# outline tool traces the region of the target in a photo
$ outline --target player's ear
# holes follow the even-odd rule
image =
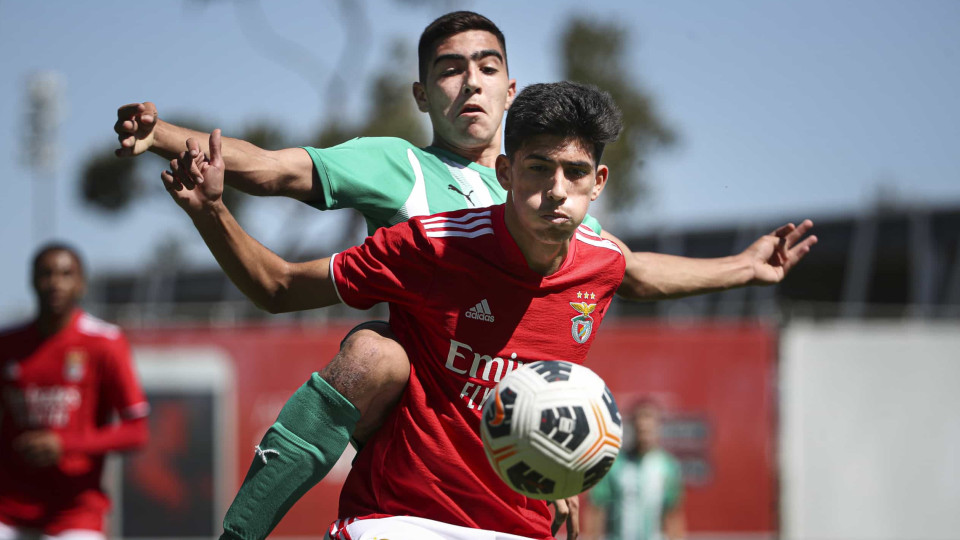
[[[426,92],[424,86],[419,82],[414,82],[412,85],[412,90],[413,96],[417,104],[419,111],[424,113],[428,112]]]
[[[513,102],[516,95],[516,79],[510,79],[508,83],[508,87],[506,99],[505,110],[509,110],[509,109]]]
[[[509,191],[512,183],[511,168],[511,163],[510,158],[505,155],[498,155],[495,166],[497,178],[501,186],[505,191]]]
[[[609,175],[609,170],[606,165],[600,164],[597,168],[595,175],[596,181],[591,193],[591,201],[596,200],[604,188]]]

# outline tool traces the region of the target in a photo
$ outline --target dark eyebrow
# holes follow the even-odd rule
[[[475,52],[470,55],[470,59],[477,61],[481,60],[481,59],[493,56],[503,62],[503,56],[498,50],[488,49]],[[445,60],[456,61],[462,61],[466,60],[466,55],[450,53],[437,56],[432,64],[435,65]]]
[[[569,166],[585,168],[592,170],[594,167],[592,163],[584,161],[565,161],[560,163],[564,166]],[[550,158],[539,154],[528,154],[524,159],[530,159],[552,163],[556,163],[556,160]]]
[[[503,56],[498,50],[489,49],[476,52],[471,55],[471,59],[478,61],[485,58],[493,56],[503,62]]]

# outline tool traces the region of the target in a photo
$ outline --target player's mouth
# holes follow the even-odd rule
[[[476,104],[466,104],[459,112],[458,116],[474,116],[482,114],[485,114],[485,110],[480,106]]]
[[[69,293],[65,292],[56,291],[52,291],[43,296],[46,304],[53,307],[57,308],[62,307],[69,302]]]
[[[563,212],[553,211],[555,212],[548,212],[539,214],[541,218],[553,224],[560,225],[570,222],[571,218]]]

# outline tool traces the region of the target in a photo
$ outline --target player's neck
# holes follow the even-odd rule
[[[644,456],[648,453],[656,449],[658,446],[645,446],[637,444],[633,449],[633,453],[636,457],[640,458]]]
[[[41,336],[45,337],[49,337],[59,332],[68,326],[72,318],[74,312],[76,308],[72,308],[63,313],[55,313],[41,309],[37,319],[37,327]]]
[[[440,148],[485,167],[491,168],[495,168],[497,158],[500,154],[500,133],[498,132],[497,137],[488,144],[476,147],[463,147],[455,145],[439,137],[435,136],[431,145],[435,147]]]

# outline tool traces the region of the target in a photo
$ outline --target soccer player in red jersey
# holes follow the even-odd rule
[[[400,403],[360,452],[340,497],[340,519],[328,531],[332,538],[363,538],[381,535],[392,538],[552,538],[548,505],[510,490],[485,461],[479,434],[480,410],[492,387],[509,371],[529,361],[556,359],[583,362],[613,296],[624,277],[625,259],[618,245],[581,226],[589,205],[602,192],[609,170],[599,162],[605,144],[614,141],[620,129],[620,114],[608,95],[592,87],[569,83],[530,86],[516,97],[505,127],[506,155],[497,158],[496,176],[508,194],[506,204],[421,217],[376,232],[364,244],[328,258],[291,264],[266,249],[242,230],[222,202],[223,172],[219,129],[210,136],[211,159],[200,159],[201,183],[188,187],[178,184],[168,171],[162,175],[169,193],[187,213],[226,273],[255,303],[277,312],[316,308],[344,302],[358,309],[389,301],[391,328],[411,358],[409,383]],[[290,409],[350,405],[316,373],[303,387],[313,389],[300,403],[297,392],[280,413],[271,447],[260,447],[262,464],[251,473],[299,469],[308,477],[330,426],[309,420],[309,414],[290,415]],[[570,304],[582,302],[596,305],[588,325]],[[247,531],[228,531],[242,538]]]
[[[0,332],[0,540],[42,539],[95,540],[104,538],[104,515],[110,503],[101,486],[101,476],[106,453],[133,449],[146,444],[148,405],[134,372],[127,342],[119,328],[95,318],[78,308],[78,302],[85,290],[84,268],[77,251],[63,244],[51,244],[39,250],[34,259],[32,271],[39,312],[34,322]]]

